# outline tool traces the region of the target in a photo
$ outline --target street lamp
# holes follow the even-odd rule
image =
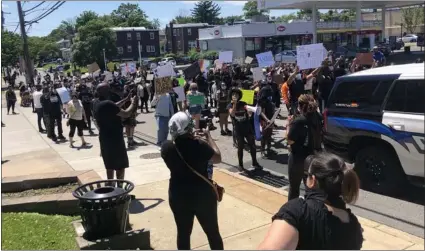
[[[103,47],[103,54],[104,60],[105,72],[107,70],[106,59],[105,50]]]

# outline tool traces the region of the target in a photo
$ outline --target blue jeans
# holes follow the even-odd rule
[[[156,118],[158,130],[157,131],[157,145],[160,146],[161,146],[163,142],[167,140],[169,131],[168,124],[170,117],[158,116]]]

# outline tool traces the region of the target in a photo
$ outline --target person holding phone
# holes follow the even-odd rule
[[[168,126],[173,140],[165,140],[161,147],[161,156],[170,171],[169,190],[169,204],[174,216],[177,227],[177,248],[180,250],[191,250],[190,239],[195,215],[207,236],[211,250],[223,250],[223,241],[219,230],[217,208],[217,197],[211,185],[207,183],[209,163],[217,164],[221,162],[221,153],[215,142],[212,138],[208,130],[198,131],[194,131],[194,124],[190,115],[184,112],[178,112],[171,117]],[[197,175],[203,175],[204,179]]]

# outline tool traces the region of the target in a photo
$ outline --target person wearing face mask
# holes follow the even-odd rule
[[[48,123],[47,129],[48,131],[47,136],[55,142],[59,139],[60,140],[65,140],[65,137],[63,136],[62,123],[62,103],[60,98],[56,90],[59,86],[55,84],[52,90],[45,93],[40,99],[43,108],[43,112],[47,115],[48,119]],[[58,131],[58,138],[54,132],[55,124],[57,125]]]
[[[320,104],[319,108],[322,113],[323,111],[326,106],[326,104],[334,83],[334,78],[332,72],[329,67],[329,63],[326,59],[322,64],[316,78],[317,84],[318,82],[318,95]]]
[[[247,104],[241,100],[242,96],[242,91],[238,89],[233,89],[231,94],[232,96],[232,101],[228,107],[231,118],[234,125],[235,133],[236,133],[238,150],[237,149],[238,159],[239,164],[237,168],[241,171],[246,171],[243,164],[243,155],[245,140],[246,139],[249,147],[252,160],[252,167],[256,170],[261,170],[263,169],[258,162],[256,156],[256,149],[254,133],[253,127],[251,123],[250,117],[247,108]]]
[[[228,111],[227,106],[229,102],[229,89],[228,91],[227,86],[224,82],[220,82],[222,83],[216,87],[218,87],[217,94],[218,111],[219,115],[219,122],[221,130],[221,134],[222,136],[231,135],[231,131],[228,128],[228,121],[229,115]]]
[[[81,138],[82,146],[81,144],[82,147],[87,145],[83,135],[83,129],[87,120],[83,104],[78,98],[78,94],[74,92],[71,95],[72,99],[68,102],[67,107],[67,111],[69,115],[70,115],[66,125],[70,127],[69,138],[70,148],[74,147],[73,142],[74,144],[73,139],[75,132],[76,128],[77,130],[77,135]]]
[[[270,124],[270,120],[273,117],[275,108],[274,104],[272,102],[273,92],[271,88],[264,87],[264,88],[260,90],[259,95],[258,106],[261,107],[262,115],[260,118],[260,123],[262,128],[261,147],[261,155],[264,157],[270,157],[272,153],[271,150],[271,143],[273,128]]]
[[[294,72],[287,81],[288,85],[289,96],[290,112],[291,115],[295,115],[297,112],[298,101],[298,97],[304,93],[304,83],[302,79],[302,75],[299,71],[299,69],[297,65]]]
[[[87,84],[83,84],[80,86],[80,90],[78,98],[82,103],[84,108],[86,119],[87,126],[90,134],[94,134],[93,130],[92,132],[91,121],[92,114],[91,109],[92,105],[91,103],[93,99],[93,95],[91,91],[86,85]]]

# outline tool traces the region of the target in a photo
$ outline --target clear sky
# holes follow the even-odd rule
[[[29,30],[28,36],[43,36],[47,35],[55,28],[59,25],[62,20],[66,20],[77,16],[84,11],[89,10],[93,11],[101,15],[110,13],[122,3],[127,2],[113,1],[67,1],[65,4],[45,18],[41,20],[38,24],[34,24]],[[177,15],[181,13],[190,15],[190,11],[193,7],[196,1],[134,1],[131,3],[138,3],[140,7],[144,10],[150,19],[159,18],[161,25],[163,27],[172,19]],[[2,1],[2,9],[5,13],[5,29],[14,31],[19,21],[17,13],[17,5],[15,1]],[[221,8],[221,16],[239,15],[243,14],[242,8],[246,1],[216,1]],[[43,10],[47,9],[56,2],[51,1],[46,1],[43,5],[37,8],[42,11],[38,11],[28,14],[24,19],[31,20],[37,17],[44,12]],[[270,12],[272,16],[278,16],[295,12],[295,10],[274,10]],[[24,1],[22,9],[27,10],[37,5],[41,1]]]

